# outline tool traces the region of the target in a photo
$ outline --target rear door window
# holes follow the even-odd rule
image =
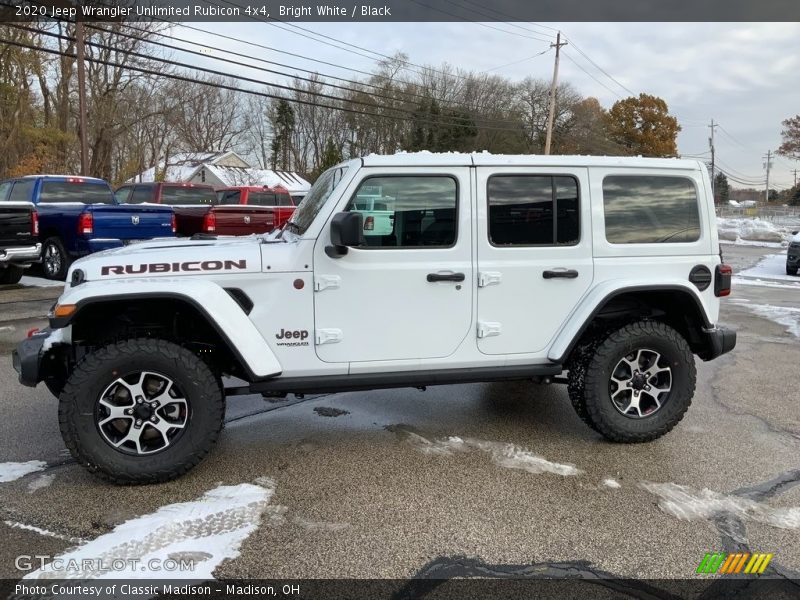
[[[489,178],[487,194],[489,213],[489,239],[494,246],[544,246],[577,244],[580,236],[579,217],[579,193],[577,180],[570,176],[536,175],[495,175]]]
[[[603,199],[605,218],[605,234],[608,242],[614,244],[651,243],[684,243],[697,241],[700,237],[700,222],[697,190],[694,181],[688,178],[675,176],[629,175],[609,175],[603,179]]]
[[[216,198],[215,190],[208,188],[184,186],[163,186],[161,194],[161,200],[162,204],[175,205],[211,205],[215,204]]]

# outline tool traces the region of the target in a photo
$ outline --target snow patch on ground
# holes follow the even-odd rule
[[[241,543],[258,528],[262,516],[274,492],[274,487],[250,484],[240,484],[233,486],[220,486],[207,492],[199,500],[167,505],[150,514],[126,521],[110,532],[58,557],[57,568],[45,567],[26,575],[24,579],[116,579],[165,577],[164,573],[140,569],[151,560],[184,559],[188,556],[199,558],[194,564],[194,570],[168,572],[169,578],[179,578],[204,580],[213,579],[213,571],[223,560],[238,557]],[[113,559],[126,559],[124,570],[111,570]],[[84,570],[81,566],[82,559],[91,559],[90,569]],[[139,560],[136,568],[132,559]]]
[[[33,479],[28,485],[28,490],[30,494],[38,490],[43,488],[48,487],[52,484],[55,478],[55,474],[42,474]]]
[[[793,284],[800,284],[800,277],[786,274],[786,253],[767,255],[755,266],[742,271],[737,274],[736,280],[748,279],[756,281],[767,279],[783,281]]]
[[[758,218],[717,218],[718,235],[720,240],[745,245],[756,245],[769,244],[780,248],[786,241],[787,234],[771,222],[762,220]]]
[[[658,506],[666,513],[683,520],[710,519],[722,514],[731,514],[741,519],[759,522],[781,529],[800,529],[800,507],[774,508],[760,502],[736,496],[727,495],[707,489],[697,490],[673,483],[656,483],[642,482],[642,488],[658,497]]]
[[[13,481],[31,473],[43,470],[48,465],[43,461],[34,460],[25,462],[12,462],[0,463],[0,482],[8,482]]]
[[[21,285],[31,287],[64,287],[64,282],[29,276],[23,276],[18,283]]]
[[[614,479],[612,478],[607,478],[602,481],[603,485],[609,488],[616,489],[617,489],[621,488],[621,484]]]
[[[800,290],[800,280],[793,283],[788,281],[784,283],[773,281],[765,281],[759,278],[751,279],[737,276],[733,276],[732,281],[734,286],[744,285],[747,286],[756,286],[774,288]]]
[[[800,308],[783,307],[779,306],[756,304],[746,304],[747,308],[751,310],[760,317],[766,318],[787,328],[787,331],[796,337],[800,338]]]
[[[582,472],[573,465],[553,462],[511,443],[488,441],[453,436],[434,441],[429,440],[415,433],[406,431],[406,440],[417,448],[421,453],[437,455],[450,455],[455,453],[476,450],[482,451],[488,454],[493,462],[499,466],[506,468],[522,470],[534,474],[551,473],[564,476],[570,476],[577,475]]]
[[[30,525],[11,521],[4,521],[4,524],[13,528],[31,531],[47,537],[51,537],[69,542],[75,544],[85,543],[85,540],[76,537],[72,537],[56,533]]]

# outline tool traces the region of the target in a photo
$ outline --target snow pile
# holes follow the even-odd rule
[[[718,218],[717,223],[719,238],[722,241],[726,241],[739,243],[743,242],[760,242],[776,244],[781,244],[784,240],[784,233],[771,222],[762,220],[757,218],[750,219],[730,218]]]

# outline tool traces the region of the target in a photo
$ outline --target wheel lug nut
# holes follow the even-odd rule
[[[141,427],[143,422],[139,419],[138,418],[135,422],[135,427]]]
[[[124,411],[126,415],[131,415],[133,414],[133,410],[131,409],[127,409]]]
[[[136,399],[136,403],[138,404],[142,404],[143,402],[143,398],[141,396],[137,396]]]
[[[155,416],[154,416],[150,418],[150,421],[154,423],[158,423],[158,418]]]

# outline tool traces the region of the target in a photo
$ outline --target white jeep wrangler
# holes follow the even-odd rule
[[[70,268],[67,287],[50,314],[50,327],[19,343],[13,362],[25,386],[43,382],[59,399],[60,426],[66,445],[81,464],[111,482],[136,483],[166,481],[187,472],[207,454],[222,429],[226,395],[260,393],[266,396],[505,380],[566,381],[573,406],[585,423],[614,442],[644,442],[660,437],[678,423],[691,403],[697,377],[693,354],[708,361],[734,348],[736,333],[716,326],[720,297],[730,293],[731,267],[721,264],[710,181],[705,166],[697,160],[425,153],[367,157],[343,163],[322,174],[284,229],[261,237],[169,239],[142,243],[85,257]],[[392,227],[367,227],[355,203],[362,187],[384,199]],[[225,376],[241,378],[248,385],[224,389]]]

